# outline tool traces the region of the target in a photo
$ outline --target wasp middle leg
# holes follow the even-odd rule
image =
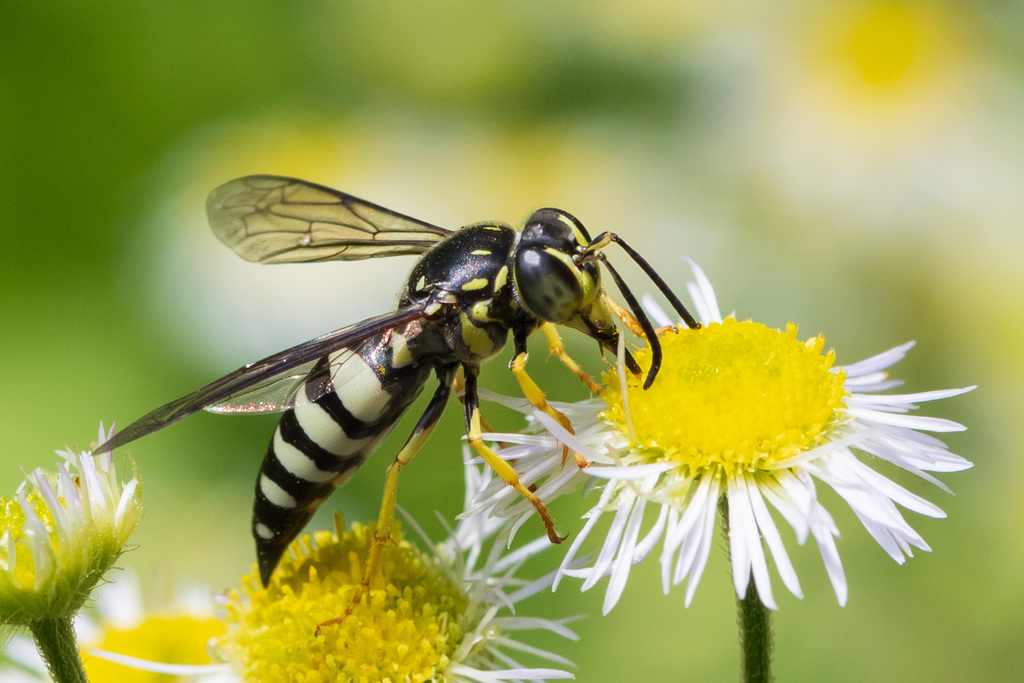
[[[340,623],[350,616],[368,591],[380,551],[391,539],[392,526],[397,498],[398,477],[402,468],[408,464],[426,441],[438,423],[450,396],[455,371],[455,367],[437,368],[436,374],[440,384],[407,440],[387,470],[386,480],[376,529],[368,550],[362,580],[344,613],[337,617],[319,624],[316,631],[317,636],[324,627]]]

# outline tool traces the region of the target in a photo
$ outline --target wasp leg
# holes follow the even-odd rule
[[[545,393],[528,374],[525,367],[528,357],[526,335],[517,329],[514,333],[515,354],[509,366],[517,380],[525,397],[531,405],[545,413],[554,419],[571,433],[575,433],[569,420],[566,416],[554,408],[547,402]],[[469,372],[467,370],[467,386]]]
[[[376,529],[369,547],[362,579],[350,603],[343,614],[336,618],[323,622],[317,626],[316,632],[318,636],[324,627],[340,623],[350,616],[368,591],[380,551],[391,539],[392,525],[397,497],[398,476],[402,468],[409,463],[428,438],[439,421],[450,395],[454,372],[450,367],[435,371],[440,384],[406,442],[387,471],[386,480]]]
[[[544,333],[548,343],[550,351],[555,356],[579,378],[582,382],[586,384],[591,391],[599,395],[603,390],[568,354],[565,349],[564,345],[555,325],[551,323],[543,323],[541,327]]]
[[[515,470],[483,441],[481,427],[481,414],[479,408],[479,398],[477,390],[477,367],[464,365],[466,386],[465,395],[465,418],[468,438],[471,445],[489,466],[509,485],[533,505],[544,523],[549,540],[556,544],[561,543],[566,537],[557,535],[552,518],[544,505],[536,495],[521,483]]]
[[[644,337],[645,335],[643,328],[640,323],[630,311],[622,306],[609,295],[605,292],[601,292],[605,302],[616,316],[620,319],[625,326],[638,337]]]
[[[545,394],[527,372],[525,368],[528,358],[526,338],[525,334],[518,330],[514,332],[515,355],[509,366],[517,380],[525,397],[532,406],[545,413],[554,419],[571,434],[575,433],[570,420],[563,414],[548,403]],[[577,454],[576,459],[578,466],[586,468],[590,463]],[[562,445],[563,464],[571,451],[568,446]]]
[[[460,403],[465,407],[465,377],[461,365],[454,377],[454,385],[457,397]],[[482,427],[485,432],[496,432],[497,430],[481,415],[481,423]]]

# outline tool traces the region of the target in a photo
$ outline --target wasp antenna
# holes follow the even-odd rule
[[[647,261],[634,249],[630,246],[615,233],[605,232],[594,239],[586,249],[588,253],[593,249],[599,249],[611,242],[619,244],[623,249],[643,270],[659,289],[689,328],[694,329],[700,328],[700,323],[693,317],[668,285]]]
[[[652,357],[651,366],[643,385],[645,390],[651,386],[660,368],[662,357],[662,350],[656,331],[635,297],[617,272],[606,259],[602,252],[596,257],[603,262],[643,330],[652,351]]]

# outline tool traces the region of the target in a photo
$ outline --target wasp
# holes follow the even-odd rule
[[[544,393],[526,372],[528,336],[542,329],[553,352],[594,390],[591,378],[566,355],[555,326],[577,329],[598,342],[602,350],[616,351],[620,334],[613,316],[629,319],[652,348],[652,363],[644,382],[645,389],[655,380],[662,358],[656,331],[617,271],[607,262],[603,249],[615,242],[643,269],[690,327],[699,326],[665,282],[641,256],[614,233],[604,232],[592,240],[581,222],[565,211],[546,207],[533,213],[521,229],[490,222],[467,225],[455,231],[432,225],[323,186],[291,178],[261,175],[238,178],[212,191],[206,204],[209,221],[215,235],[245,260],[264,264],[355,260],[406,254],[419,255],[394,311],[339,329],[241,368],[140,418],[98,448],[106,452],[163,428],[201,409],[217,413],[283,412],[258,475],[252,525],[261,579],[266,586],[284,551],[334,489],[344,484],[381,442],[422,391],[433,373],[438,387],[387,472],[380,514],[362,587],[380,547],[390,538],[399,474],[433,431],[457,381],[462,385],[466,429],[471,447],[512,487],[535,506],[553,543],[562,541],[542,501],[520,482],[515,471],[483,441],[478,391],[479,366],[502,349],[511,331],[515,354],[509,366],[530,403],[572,429],[567,419],[547,403]],[[601,285],[599,263],[603,263],[628,304],[631,315],[606,295]],[[634,375],[642,372],[628,351],[625,361]]]

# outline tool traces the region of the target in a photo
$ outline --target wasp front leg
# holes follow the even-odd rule
[[[324,627],[341,623],[355,610],[369,589],[380,551],[391,540],[392,526],[397,498],[398,477],[402,468],[408,464],[426,441],[439,421],[450,396],[454,373],[454,368],[437,368],[436,373],[440,383],[429,403],[406,442],[387,471],[386,480],[376,529],[368,550],[362,579],[346,611],[338,617],[319,624],[316,631],[318,636]]]
[[[540,325],[548,342],[550,352],[554,355],[582,381],[593,392],[599,395],[603,390],[568,354],[565,349],[564,345],[555,325],[547,322]]]
[[[548,415],[554,419],[571,434],[575,434],[571,421],[563,414],[548,403],[545,394],[527,372],[525,368],[528,358],[526,334],[517,329],[514,333],[515,355],[509,366],[517,380],[525,397],[532,406]],[[588,466],[589,462],[579,454],[575,454],[576,464],[582,468]],[[568,457],[570,450],[568,446],[563,445],[563,463]]]
[[[604,291],[602,295],[605,302],[611,310],[633,334],[639,337],[644,337],[644,331],[642,326],[635,316],[627,309],[622,306]]]
[[[463,365],[465,376],[465,391],[464,402],[467,433],[470,444],[489,466],[509,485],[532,504],[540,516],[545,526],[549,540],[553,543],[561,543],[565,537],[557,535],[552,518],[544,505],[536,495],[522,484],[514,468],[510,465],[485,443],[482,437],[481,422],[477,384],[478,366]]]

